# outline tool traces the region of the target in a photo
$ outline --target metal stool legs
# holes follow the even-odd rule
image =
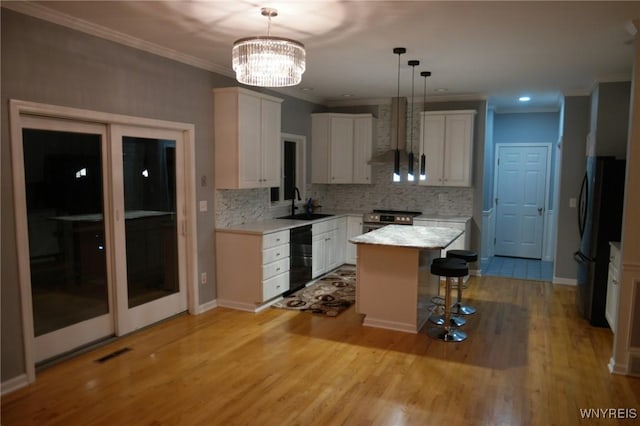
[[[463,277],[458,277],[457,288],[457,298],[456,303],[453,309],[453,312],[460,315],[470,315],[476,313],[476,308],[469,305],[465,305],[461,303],[462,296],[463,282]]]
[[[449,342],[449,341],[458,342],[465,340],[467,337],[466,333],[457,329],[454,324],[452,327],[451,304],[451,290],[453,279],[452,277],[447,277],[446,281],[445,300],[444,311],[443,326],[428,329],[427,333],[430,337]]]

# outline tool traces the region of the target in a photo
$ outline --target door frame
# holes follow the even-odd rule
[[[34,335],[31,297],[27,215],[23,164],[22,133],[22,116],[36,116],[106,125],[109,138],[111,125],[125,125],[157,128],[182,132],[184,141],[185,183],[184,189],[185,201],[184,206],[177,207],[184,209],[185,221],[182,225],[186,241],[186,284],[188,313],[197,314],[199,302],[197,272],[197,242],[196,205],[196,189],[195,126],[191,124],[115,114],[12,99],[9,102],[9,116],[14,199],[14,209],[16,228],[16,244],[18,263],[18,275],[21,305],[23,348],[27,382],[31,383],[35,382]],[[105,205],[105,212],[111,207]]]
[[[545,209],[543,220],[542,238],[541,242],[542,246],[542,256],[541,260],[553,260],[552,253],[548,253],[550,245],[549,242],[554,240],[555,236],[550,234],[553,229],[551,228],[555,222],[553,219],[554,214],[553,210],[548,209],[549,199],[551,170],[550,169],[553,143],[547,142],[541,142],[539,143],[496,143],[494,153],[493,199],[492,202],[492,207],[495,213],[491,215],[492,219],[491,227],[493,234],[491,237],[495,244],[496,228],[497,212],[496,198],[498,198],[498,163],[500,148],[527,147],[544,147],[547,151],[547,160],[545,182],[545,193],[544,197]]]

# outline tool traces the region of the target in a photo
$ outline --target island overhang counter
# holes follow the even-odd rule
[[[439,282],[438,277],[430,275],[430,266],[433,259],[440,256],[441,251],[462,235],[465,231],[444,227],[409,226],[403,225],[388,225],[376,230],[352,238],[348,241],[357,245],[356,290],[356,311],[365,315],[362,325],[414,333],[418,332],[427,320],[430,313],[427,307],[432,296],[437,294]]]

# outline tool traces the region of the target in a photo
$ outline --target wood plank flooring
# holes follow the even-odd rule
[[[275,309],[254,314],[220,308],[198,316],[182,316],[141,331],[100,348],[39,372],[33,385],[1,397],[1,425],[471,425],[562,425],[637,424],[637,420],[587,420],[580,417],[580,408],[624,408],[640,410],[640,379],[611,375],[607,368],[612,346],[612,333],[607,329],[591,327],[575,313],[574,288],[542,282],[492,277],[472,277],[466,294],[479,313],[467,317],[468,340],[461,343],[446,343],[428,338],[423,332],[417,335],[364,327],[353,307],[334,319]],[[94,361],[124,347],[132,349],[103,363]]]

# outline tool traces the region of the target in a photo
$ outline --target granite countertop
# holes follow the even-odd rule
[[[361,216],[363,213],[347,211],[323,210],[317,212],[332,214],[332,216],[311,220],[280,219],[274,218],[255,222],[225,226],[216,228],[216,232],[251,234],[266,234],[290,229],[306,225],[310,225],[346,216]]]
[[[443,249],[450,245],[457,238],[464,233],[464,231],[445,227],[417,227],[402,225],[388,225],[367,233],[351,238],[349,241],[356,244],[366,244],[425,249]]]

